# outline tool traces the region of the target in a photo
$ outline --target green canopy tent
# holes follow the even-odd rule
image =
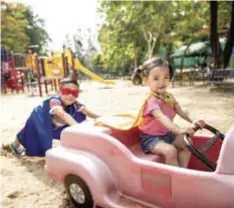
[[[200,42],[192,44],[191,44],[187,50],[186,54],[185,51],[187,47],[188,46],[183,46],[175,51],[170,57],[170,61],[173,65],[175,69],[181,68],[181,61],[184,56],[184,68],[192,68],[196,66],[197,65],[201,65],[204,61],[206,57],[212,57],[212,52],[209,41],[204,41],[206,42]],[[225,38],[221,38],[220,41],[221,49],[224,50],[225,45],[226,41]]]

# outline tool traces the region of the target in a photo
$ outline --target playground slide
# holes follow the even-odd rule
[[[83,72],[85,74],[90,77],[94,80],[100,82],[104,84],[115,84],[115,82],[111,80],[105,80],[99,76],[92,72],[86,68],[80,63],[78,59],[74,59],[74,66],[75,70]]]

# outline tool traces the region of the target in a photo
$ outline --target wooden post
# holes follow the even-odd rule
[[[75,57],[75,56],[72,50],[70,49],[72,56],[72,67],[74,70],[75,63],[75,59],[74,61]]]
[[[7,94],[6,84],[5,83],[5,79],[3,71],[3,69],[1,66],[1,91],[5,93],[3,94]]]
[[[78,81],[79,77],[79,73],[76,69],[75,71],[75,57],[76,59],[75,55],[71,49],[70,50],[70,51],[72,55],[72,67],[74,74],[75,74],[73,78],[77,79],[75,80]]]
[[[46,76],[45,71],[45,65],[44,64],[45,60],[44,59],[40,59],[41,66],[42,72],[42,74],[45,78],[44,84],[45,86],[45,91],[47,95],[48,93],[48,89]]]
[[[54,88],[53,79],[50,79],[51,83],[51,90],[52,92]]]
[[[27,90],[29,92],[30,91],[29,84],[29,79],[28,78],[29,74],[28,76],[30,68],[29,70],[26,70],[25,73],[25,78]]]
[[[28,81],[30,81],[29,86],[30,84],[31,92],[32,94],[30,95],[34,96],[34,92],[32,78],[33,74],[34,76],[33,71],[33,65],[32,54],[32,50],[29,50],[30,61],[31,65],[31,70],[30,68],[31,72],[29,70],[29,75],[28,73],[29,77],[30,80]],[[31,74],[32,76],[30,76],[30,72]]]
[[[67,57],[65,55],[65,50],[66,48],[64,44],[63,47],[62,59],[64,71],[64,77],[67,77],[69,74],[69,66]]]
[[[66,72],[68,72],[68,68],[65,55],[63,51],[62,56],[62,61],[64,73],[64,77],[66,77],[68,73]]]
[[[15,69],[15,65],[14,54],[12,50],[10,54],[11,60],[11,65],[10,68],[11,66],[13,71]]]
[[[58,80],[54,79],[53,78],[55,91],[57,91],[57,81]]]
[[[36,63],[37,77],[38,84],[39,90],[39,96],[42,97],[42,93],[41,82],[41,78],[40,67],[38,57],[39,56],[35,55],[36,59],[35,58]]]

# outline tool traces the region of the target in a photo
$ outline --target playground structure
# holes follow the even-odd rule
[[[2,49],[1,72],[1,89],[3,93],[7,93],[9,89],[13,92],[16,91],[17,93],[25,91],[25,87],[34,95],[35,88],[39,90],[39,95],[42,96],[44,90],[48,95],[48,85],[50,84],[52,89],[56,90],[59,83],[59,80],[67,76],[68,76],[70,69],[74,70],[79,73],[80,71],[92,79],[103,84],[108,84],[112,85],[115,82],[109,80],[105,80],[99,76],[89,70],[83,66],[75,56],[71,50],[64,47],[62,52],[54,52],[49,56],[39,56],[31,51],[31,50],[27,53],[8,53]],[[43,83],[45,90],[42,89]]]
[[[18,94],[19,90],[24,92],[24,87],[25,75],[24,70],[25,72],[27,68],[22,64],[24,61],[24,54],[20,53],[8,53],[3,47],[1,50],[1,91],[6,93],[7,89],[11,89],[11,92],[16,91]]]
[[[83,73],[92,79],[98,82],[105,84],[114,84],[114,82],[109,80],[105,80],[99,76],[89,70],[83,66],[80,62],[74,55],[70,49],[66,49],[62,52],[64,53],[59,52],[53,53],[52,57],[50,57],[46,58],[45,65],[45,76],[49,78],[56,77],[60,78],[65,75],[66,77],[68,74],[68,69],[73,69],[77,71],[77,72],[81,72]],[[51,60],[52,58],[52,62]]]

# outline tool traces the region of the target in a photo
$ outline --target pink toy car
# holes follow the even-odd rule
[[[177,208],[234,208],[234,128],[230,129],[225,138],[219,131],[209,126],[205,127],[214,133],[214,137],[196,136],[192,137],[193,145],[188,137],[184,138],[189,148],[193,154],[188,169],[165,165],[162,157],[156,155],[144,154],[141,150],[139,144],[139,131],[135,128],[128,131],[113,130],[109,128],[96,126],[91,122],[84,123],[65,129],[62,134],[60,147],[50,149],[46,154],[46,165],[45,169],[48,175],[56,181],[64,183],[67,191],[72,201],[77,207],[86,208],[102,207],[111,208],[148,208],[152,207]]]

